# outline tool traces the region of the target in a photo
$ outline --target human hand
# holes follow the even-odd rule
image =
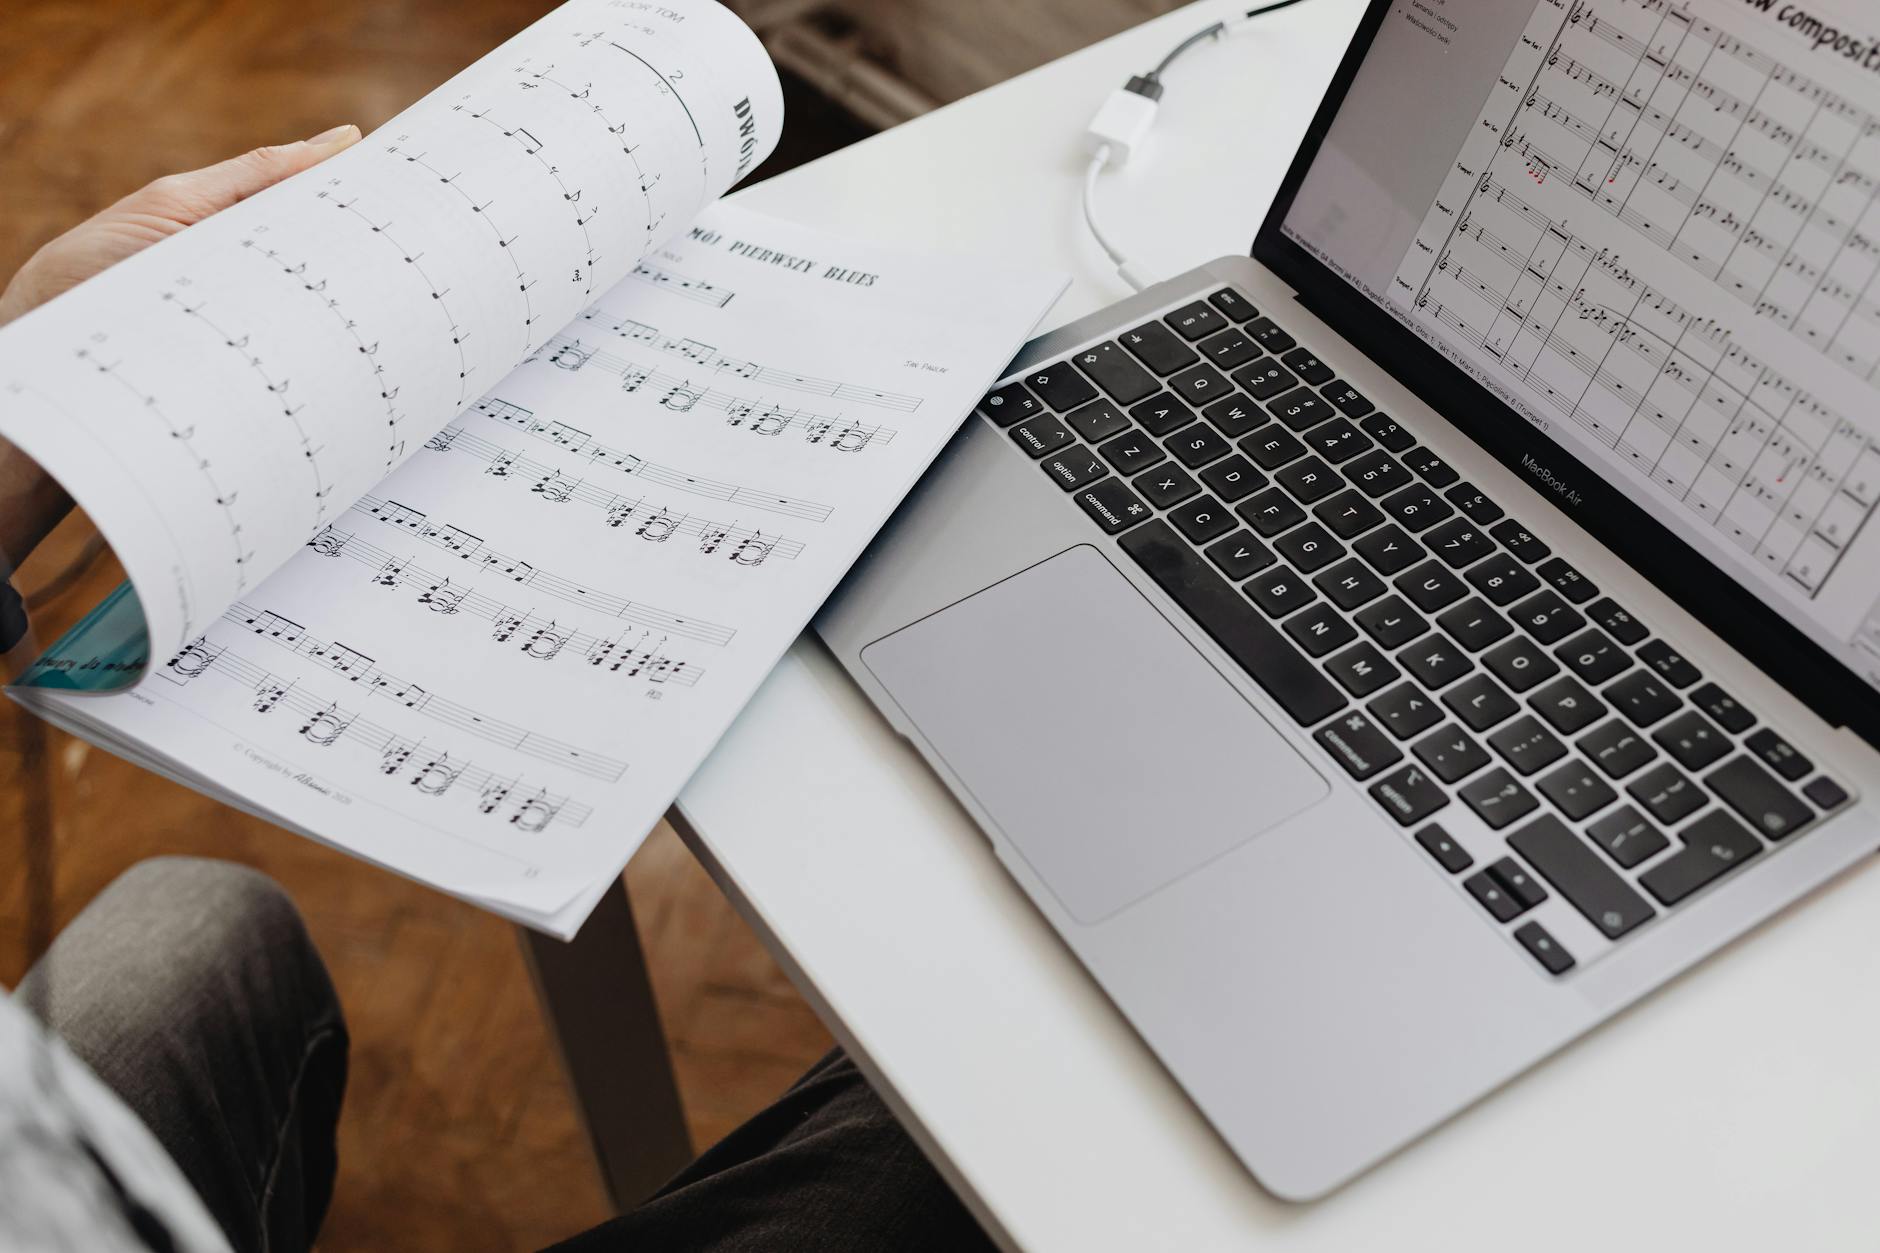
[[[358,127],[346,124],[304,141],[259,149],[202,169],[160,178],[42,246],[0,293],[0,326],[5,324],[124,259],[351,146],[362,137]],[[8,576],[72,508],[70,496],[31,459],[0,439],[0,577]]]
[[[356,126],[344,125],[302,142],[261,148],[205,168],[161,177],[46,244],[18,271],[0,296],[0,326],[132,255],[353,145],[362,134]]]

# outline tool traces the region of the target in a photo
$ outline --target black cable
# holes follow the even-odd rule
[[[1226,31],[1228,26],[1227,22],[1219,22],[1193,34],[1170,51],[1154,69],[1141,77],[1149,82],[1159,84],[1160,78],[1178,58],[1203,41],[1218,37]],[[1273,2],[1255,8],[1243,14],[1240,20],[1247,20],[1297,4],[1303,0],[1273,0]]]

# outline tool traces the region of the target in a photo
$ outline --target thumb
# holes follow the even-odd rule
[[[160,215],[180,225],[190,225],[309,168],[355,144],[362,137],[358,127],[347,123],[300,142],[259,148],[201,169],[163,177],[119,203],[119,209]]]

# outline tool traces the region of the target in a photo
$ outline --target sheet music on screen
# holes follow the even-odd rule
[[[1285,222],[1287,233],[1458,364],[1571,454],[1631,489],[1628,494],[1877,687],[1880,674],[1880,406],[1880,19],[1851,0],[1544,0],[1534,5],[1438,0],[1397,0]]]

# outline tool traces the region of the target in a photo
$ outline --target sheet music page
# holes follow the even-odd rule
[[[332,510],[281,571],[255,584],[132,692],[106,697],[31,696],[36,705],[141,760],[161,754],[171,772],[372,860],[560,934],[572,932],[768,672],[1062,290],[1063,280],[950,259],[901,255],[720,204],[554,335],[371,490]],[[777,744],[802,761],[807,787],[817,768],[815,744]]]
[[[347,151],[130,259],[0,332],[0,431],[52,471],[99,524],[131,576],[148,619],[151,656],[167,656],[204,629],[423,443],[745,174],[773,149],[783,119],[779,81],[757,38],[714,0],[570,0]]]
[[[1880,682],[1880,607],[1873,577],[1880,541],[1880,327],[1880,51],[1868,8],[1841,0],[1796,4],[1749,0],[1549,0],[1536,6],[1392,282],[1391,301],[1411,322],[1470,364],[1545,430],[1558,423],[1621,479],[1636,483],[1641,504],[1681,522],[1712,555],[1869,678]]]

